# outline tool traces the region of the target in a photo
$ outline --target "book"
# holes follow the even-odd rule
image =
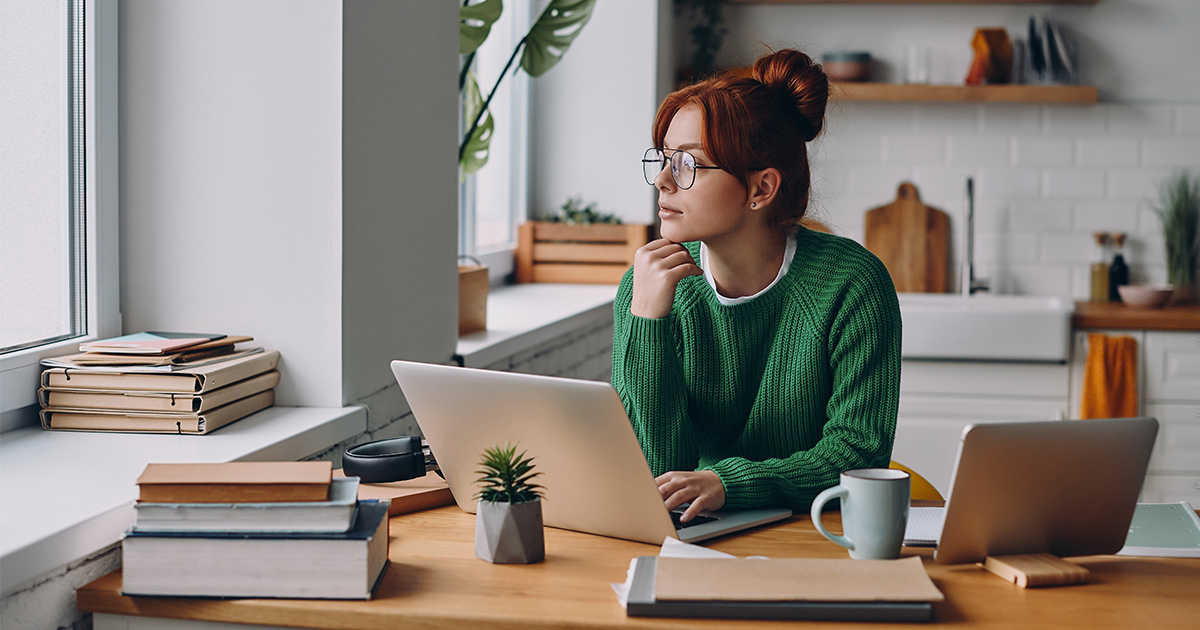
[[[1185,501],[1176,503],[1140,503],[1136,506],[1124,547],[1116,555],[1200,558],[1200,518],[1190,503]]]
[[[329,501],[268,503],[256,502],[228,503],[161,503],[139,502],[135,504],[135,523],[133,529],[140,532],[168,531],[179,532],[273,532],[277,533],[316,532],[338,533],[348,531],[354,523],[358,501],[359,477],[342,477],[332,479]]]
[[[385,499],[390,501],[389,516],[414,512],[454,504],[454,499],[446,481],[435,472],[428,472],[424,477],[397,482],[383,483],[360,483],[358,493],[359,499]],[[346,477],[341,469],[337,469],[332,472],[335,479]]]
[[[137,480],[139,488],[138,501],[160,503],[212,503],[328,501],[332,475],[332,463],[328,461],[269,462],[185,463],[149,463]]]
[[[224,338],[227,335],[202,333],[140,332],[112,338],[83,343],[79,345],[80,352],[100,352],[112,354],[163,354],[207,342]]]
[[[628,616],[659,617],[883,621],[928,621],[932,619],[933,603],[945,598],[929,578],[919,557],[888,560],[815,559],[677,558],[644,556],[636,559],[626,610]]]
[[[39,388],[39,402],[43,408],[50,407],[60,410],[105,410],[148,411],[178,413],[197,413],[209,411],[221,406],[276,387],[280,381],[280,373],[274,370],[201,394],[187,394],[129,391],[96,390],[76,388]]]
[[[143,411],[130,411],[95,409],[62,409],[50,407],[42,409],[39,414],[43,429],[50,430],[190,434],[206,434],[269,407],[274,404],[274,389],[264,391],[210,410],[196,413],[178,413]]]
[[[91,366],[100,366],[167,365],[185,363],[234,353],[236,344],[252,341],[254,337],[246,336],[228,336],[221,339],[198,344],[174,353],[154,355],[117,354],[98,352],[85,352],[44,359],[40,362],[47,367],[77,368]]]
[[[71,388],[197,394],[213,390],[267,371],[276,369],[279,361],[278,351],[253,348],[226,356],[192,363],[162,366],[94,366],[74,368],[53,367],[43,371],[41,386],[48,388]]]
[[[385,573],[388,560],[388,523],[386,502],[361,501],[354,527],[342,534],[294,533],[289,534],[231,533],[186,534],[129,530],[122,540],[122,595],[130,596],[297,598],[330,599],[370,599],[375,587]]]

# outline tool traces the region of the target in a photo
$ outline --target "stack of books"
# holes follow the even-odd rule
[[[139,492],[135,524],[123,537],[122,594],[132,596],[299,598],[330,599],[369,599],[388,564],[388,501],[358,500],[359,477],[333,479],[331,462],[238,462],[215,464],[149,464],[138,480]]]
[[[182,333],[140,333],[80,345],[81,353],[42,360],[44,368],[39,394],[41,425],[48,430],[205,434],[274,404],[274,389],[281,379],[278,371],[279,353],[259,347],[241,348],[237,344],[252,341],[252,337]]]

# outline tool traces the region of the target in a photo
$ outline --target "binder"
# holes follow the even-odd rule
[[[42,407],[58,410],[105,410],[144,411],[174,413],[194,413],[205,412],[277,386],[280,381],[280,373],[274,370],[204,393],[194,395],[156,392],[98,390],[73,388],[39,388],[39,401]]]
[[[139,368],[123,368],[111,367],[79,369],[55,368],[44,370],[42,374],[42,387],[64,389],[95,389],[115,391],[136,391],[183,394],[201,394],[277,368],[279,359],[278,351],[256,348],[217,359],[168,371],[160,371],[153,369],[167,366],[146,366]]]
[[[274,390],[271,389],[214,409],[208,412],[172,414],[168,413],[89,410],[62,410],[51,408],[42,409],[40,413],[41,423],[45,430],[55,430],[188,434],[205,434],[274,404]]]

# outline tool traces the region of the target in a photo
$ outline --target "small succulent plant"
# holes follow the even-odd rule
[[[492,446],[484,451],[480,464],[482,469],[475,472],[481,476],[477,481],[482,487],[475,497],[480,500],[492,502],[522,503],[544,497],[543,486],[532,482],[533,478],[540,476],[541,472],[533,472],[533,458],[527,457],[525,450],[518,454],[516,446],[506,443],[504,447]]]
[[[596,202],[584,203],[582,197],[576,196],[569,198],[561,207],[557,214],[550,215],[546,220],[550,222],[559,222],[571,225],[616,224],[622,224],[621,219],[613,214],[600,211]]]

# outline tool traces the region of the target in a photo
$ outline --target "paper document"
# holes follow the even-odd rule
[[[1200,519],[1191,505],[1187,501],[1177,503],[1139,503],[1136,507],[1125,545],[1117,555],[1136,556],[1179,557],[1200,558]]]

